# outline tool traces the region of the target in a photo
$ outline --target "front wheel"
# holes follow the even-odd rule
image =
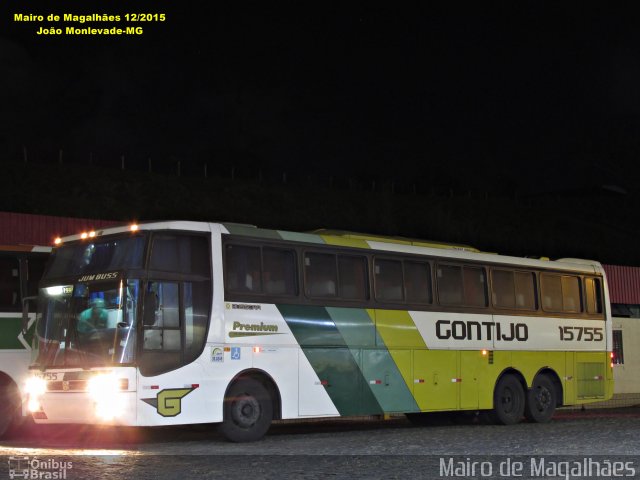
[[[18,426],[22,419],[21,412],[21,407],[20,394],[17,386],[11,382],[0,386],[0,439],[10,435]]]
[[[545,423],[550,421],[555,411],[557,401],[556,394],[556,390],[552,381],[547,375],[538,375],[534,380],[531,389],[528,390],[527,394],[525,410],[525,415],[528,420],[540,423]]]
[[[496,387],[494,393],[494,408],[492,412],[492,417],[495,422],[505,425],[510,425],[518,423],[523,417],[525,406],[525,396],[523,388],[520,382],[515,376],[507,374],[501,378]]]
[[[229,440],[233,442],[249,442],[261,439],[269,429],[273,416],[273,407],[270,395],[266,388],[258,381],[251,379],[242,379],[230,386],[224,401],[223,421],[219,428],[221,433]]]

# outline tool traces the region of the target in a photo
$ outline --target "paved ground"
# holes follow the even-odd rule
[[[72,462],[74,467],[67,472],[67,479],[88,478],[176,478],[187,475],[191,478],[318,478],[328,476],[332,478],[441,478],[452,476],[453,470],[446,470],[449,461],[463,465],[484,461],[491,463],[492,476],[482,476],[480,470],[464,477],[503,478],[498,469],[509,466],[504,462],[530,461],[529,455],[559,461],[607,461],[634,462],[634,473],[629,478],[640,478],[640,408],[559,412],[550,424],[523,423],[509,427],[481,424],[471,420],[466,423],[415,427],[402,417],[387,421],[327,421],[274,425],[264,440],[250,444],[235,444],[227,442],[210,426],[155,429],[126,428],[102,429],[81,427],[67,428],[37,428],[17,438],[0,442],[0,454]],[[596,475],[582,477],[557,474],[544,478],[606,478]],[[555,473],[539,470],[532,473]],[[4,476],[0,465],[0,480]],[[526,478],[541,478],[535,475]]]

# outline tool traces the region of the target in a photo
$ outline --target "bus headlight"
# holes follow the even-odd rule
[[[123,386],[123,380],[119,379],[112,373],[105,373],[96,375],[89,380],[87,386],[87,391],[95,403],[96,415],[103,420],[111,420],[121,414],[124,409],[124,397],[122,393]]]
[[[40,377],[32,376],[27,379],[25,383],[25,392],[28,396],[28,410],[32,413],[39,411],[41,408],[40,398],[43,396],[46,391],[47,387],[47,383],[44,379]]]

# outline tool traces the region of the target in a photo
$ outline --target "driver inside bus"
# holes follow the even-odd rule
[[[106,327],[108,322],[108,314],[105,308],[104,300],[100,298],[96,298],[92,300],[89,308],[81,312],[78,323],[78,332],[83,333],[88,333],[98,329],[102,329]]]

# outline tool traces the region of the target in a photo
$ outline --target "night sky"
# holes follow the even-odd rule
[[[126,155],[129,162],[144,164],[150,156],[158,162],[182,161],[184,165],[209,163],[211,169],[229,168],[298,171],[430,181],[439,177],[442,183],[459,189],[539,191],[612,185],[633,190],[635,182],[629,175],[640,150],[640,46],[636,15],[604,5],[589,7],[577,2],[535,2],[495,5],[444,2],[439,6],[425,2],[393,4],[281,2],[255,3],[226,2],[234,6],[175,6],[179,2],[104,2],[4,2],[0,46],[2,121],[0,151],[6,158],[20,157],[24,145],[37,161],[57,160],[60,148],[68,160],[88,158],[90,152],[98,163]],[[152,13],[167,13],[166,22],[145,24],[143,36],[108,37],[92,36],[35,36],[36,23],[14,22],[13,13],[126,13],[132,7]]]

